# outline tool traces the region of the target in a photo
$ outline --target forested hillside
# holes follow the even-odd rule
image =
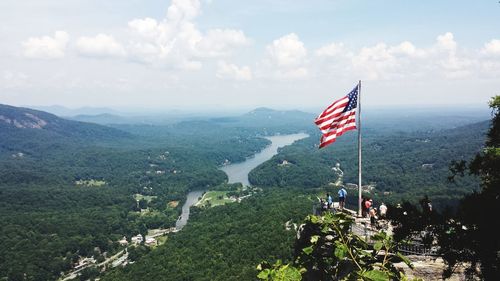
[[[150,135],[138,135],[108,127],[62,119],[54,115],[29,109],[1,105],[0,117],[0,213],[3,219],[0,234],[0,278],[6,277],[10,280],[22,280],[26,278],[38,280],[52,280],[75,265],[79,258],[88,256],[100,260],[119,250],[117,242],[123,236],[130,237],[153,228],[167,228],[174,225],[187,192],[191,190],[209,188],[223,183],[228,177],[217,168],[226,160],[240,161],[266,146],[269,142],[246,131],[233,130],[225,134],[218,130],[208,127],[196,138],[191,133],[193,128],[182,126],[163,132],[161,128],[152,128],[157,133]],[[136,202],[136,194],[150,197],[151,201]],[[149,211],[141,213],[141,208]]]
[[[450,160],[468,159],[481,149],[489,122],[485,121],[452,129],[432,131],[402,132],[387,132],[383,135],[371,133],[371,128],[363,137],[363,184],[375,188],[371,191],[366,187],[368,196],[375,196],[378,200],[400,201],[404,199],[413,200],[420,198],[426,194],[432,197],[438,207],[453,204],[465,194],[469,193],[479,187],[479,181],[473,177],[465,177],[454,183],[448,182]],[[357,183],[357,132],[350,132],[338,139],[336,143],[324,149],[318,150],[317,145],[320,135],[315,135],[300,141],[295,145],[283,148],[280,153],[251,172],[249,176],[251,183],[260,186],[269,186],[315,188],[321,186],[327,187],[336,182],[338,175],[332,169],[338,162],[343,172],[343,183]],[[352,203],[357,202],[355,196],[351,196]],[[286,160],[289,165],[279,165]],[[353,187],[351,194],[355,194],[356,189]]]
[[[291,259],[293,252],[293,243],[296,233],[292,223],[297,223],[310,212],[313,202],[310,194],[301,190],[290,190],[271,189],[246,199],[240,204],[233,204],[216,207],[209,209],[194,209],[194,214],[183,231],[171,236],[165,245],[147,255],[137,262],[122,269],[117,269],[106,275],[102,280],[208,280],[254,280],[257,273],[255,265],[264,259],[271,260],[281,259],[287,261]]]
[[[275,111],[268,109],[258,109],[240,116],[188,120],[168,125],[122,124],[111,127],[62,119],[54,115],[23,108],[0,106],[0,213],[3,217],[0,232],[0,277],[9,280],[55,280],[86,256],[101,261],[124,248],[117,243],[120,238],[146,233],[148,229],[170,227],[174,225],[186,195],[191,190],[221,189],[228,177],[218,169],[222,164],[244,161],[270,143],[261,136],[301,132],[307,132],[312,136],[282,149],[280,153],[249,174],[253,183],[264,190],[236,204],[194,210],[187,226],[179,233],[170,235],[166,243],[147,254],[138,250],[132,254],[137,264],[112,271],[105,280],[183,280],[225,280],[232,279],[253,280],[256,273],[254,265],[262,260],[290,259],[294,232],[285,230],[285,222],[291,219],[296,222],[311,211],[313,197],[327,190],[335,190],[329,183],[338,179],[331,169],[338,161],[344,173],[344,183],[356,182],[356,149],[354,132],[345,135],[329,148],[317,150],[318,132],[312,123],[313,115],[296,111]],[[364,181],[375,186],[373,195],[395,200],[427,194],[438,202],[449,202],[478,187],[474,178],[458,179],[456,186],[446,182],[449,160],[468,157],[481,148],[487,123],[480,123],[458,128],[469,116],[438,120],[428,115],[421,124],[409,117],[409,127],[393,128],[391,118],[368,123],[364,135]]]

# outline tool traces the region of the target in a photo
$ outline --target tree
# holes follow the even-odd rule
[[[93,279],[99,276],[99,270],[95,267],[88,267],[84,269],[83,269],[80,274],[79,276],[79,280],[83,281],[88,280],[95,280]]]
[[[495,96],[489,102],[493,116],[484,147],[469,163],[462,161],[453,163],[450,169],[453,174],[449,179],[453,180],[456,175],[464,175],[465,171],[480,177],[482,188],[481,192],[471,194],[462,200],[456,218],[447,221],[439,238],[439,242],[443,256],[448,265],[448,270],[445,272],[446,276],[450,275],[455,267],[460,264],[466,265],[468,276],[478,275],[486,280],[497,280],[500,276],[500,236],[497,231],[500,227],[499,221],[495,218],[500,212],[500,96]],[[482,271],[475,271],[478,265]]]

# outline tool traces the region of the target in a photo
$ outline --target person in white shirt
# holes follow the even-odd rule
[[[380,206],[379,207],[379,213],[381,218],[385,218],[386,216],[387,210],[387,206],[382,202]]]

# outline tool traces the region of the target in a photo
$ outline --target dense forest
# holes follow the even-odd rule
[[[363,179],[367,195],[385,201],[396,202],[405,199],[415,200],[425,195],[431,196],[437,207],[454,204],[465,194],[478,189],[479,181],[472,176],[462,178],[452,183],[447,181],[451,159],[468,159],[483,146],[485,134],[489,125],[488,121],[482,122],[445,130],[410,132],[396,131],[388,132],[384,135],[371,133],[371,127],[368,128],[363,140]],[[331,185],[337,181],[338,174],[331,170],[339,163],[342,171],[344,184],[357,183],[357,145],[357,134],[353,132],[339,138],[335,144],[320,151],[317,147],[319,134],[300,141],[295,145],[281,149],[279,154],[252,171],[249,176],[250,183],[261,186],[316,188],[322,186],[328,189],[334,189]],[[356,204],[356,198],[351,197],[351,203]],[[279,165],[286,160],[289,165]],[[352,195],[356,191],[356,187],[352,187]]]
[[[93,124],[65,120],[44,112],[1,105],[0,110],[0,210],[2,216],[2,226],[0,232],[0,277],[6,277],[10,280],[53,280],[73,266],[80,257],[93,257],[99,260],[119,250],[117,242],[123,236],[129,237],[153,228],[174,226],[187,192],[191,190],[212,188],[223,183],[228,177],[217,168],[226,160],[237,162],[242,160],[265,147],[269,141],[244,131],[233,130],[228,134],[221,134],[221,130],[205,126],[199,138],[192,138],[192,131],[200,128],[185,126],[153,129],[158,135],[142,135]],[[137,201],[133,197],[138,194],[152,197],[151,202]],[[146,208],[150,211],[144,214],[139,211]],[[179,202],[174,207],[168,202]]]
[[[338,161],[344,173],[344,183],[355,182],[356,164],[355,160],[354,134],[346,134],[331,148],[317,151],[318,132],[312,123],[313,115],[296,111],[277,111],[261,108],[240,116],[213,118],[193,118],[179,122],[156,125],[134,123],[105,126],[62,119],[54,115],[34,110],[0,105],[0,213],[3,217],[0,232],[0,280],[55,280],[74,266],[82,257],[93,257],[99,262],[124,248],[116,242],[124,236],[128,238],[154,228],[167,228],[174,225],[186,195],[191,190],[222,189],[228,177],[218,169],[223,163],[241,162],[270,144],[261,136],[301,132],[307,132],[311,137],[281,149],[280,153],[250,174],[252,183],[265,189],[238,204],[195,209],[185,229],[168,237],[167,243],[149,252],[140,247],[130,252],[136,264],[112,271],[103,278],[107,280],[135,280],[148,277],[164,280],[221,280],[234,279],[253,280],[257,273],[254,265],[262,260],[291,259],[294,231],[285,230],[285,223],[290,220],[296,224],[311,210],[313,197],[333,188],[329,183],[338,179],[331,169]],[[459,178],[453,185],[445,182],[449,161],[453,159],[467,159],[481,148],[487,122],[457,128],[473,121],[485,120],[473,115],[436,119],[431,116],[415,123],[416,116],[409,116],[403,129],[393,129],[391,119],[376,119],[365,128],[365,182],[375,185],[374,196],[389,192],[394,200],[426,193],[438,202],[449,202],[477,188],[479,182],[473,177]],[[286,159],[290,165],[280,165]]]
[[[296,233],[292,223],[298,224],[303,217],[309,213],[313,202],[310,195],[301,190],[270,189],[246,199],[239,204],[232,204],[206,209],[194,209],[188,225],[180,232],[169,237],[168,243],[144,257],[134,264],[121,269],[115,270],[105,276],[102,280],[254,280],[257,273],[255,265],[262,260],[267,259],[273,260],[277,259],[288,260],[293,256],[293,243]],[[291,227],[287,230],[287,221]]]

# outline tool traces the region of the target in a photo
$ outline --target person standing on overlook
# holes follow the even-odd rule
[[[362,217],[366,217],[367,210],[366,209],[365,205],[367,198],[364,197],[366,196],[362,196],[361,206],[362,212]]]
[[[339,200],[339,209],[342,210],[344,209],[345,201],[347,195],[347,191],[342,187],[341,188],[338,192]]]
[[[384,203],[383,201],[379,207],[379,210],[380,218],[385,218],[386,216],[387,211],[387,207]]]
[[[332,196],[328,193],[327,194],[327,199],[328,207],[330,210],[333,206],[333,200]]]
[[[366,198],[368,199],[365,202],[365,207],[364,205],[366,212],[366,216],[368,217],[370,216],[369,212],[371,207],[372,207],[373,203],[373,201],[370,197],[370,199]]]
[[[419,202],[421,205],[423,211],[423,215],[427,217],[428,217],[431,215],[432,211],[432,207],[431,202],[426,194]]]
[[[376,227],[376,223],[377,215],[376,209],[374,207],[370,207],[369,211],[370,223],[371,227]]]

